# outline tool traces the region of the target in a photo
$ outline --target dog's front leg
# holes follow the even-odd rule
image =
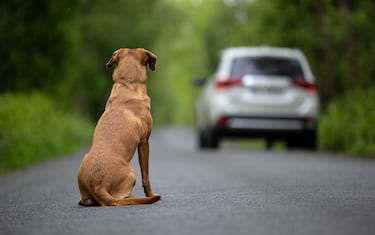
[[[149,177],[149,145],[148,140],[147,140],[140,142],[138,146],[138,154],[140,167],[141,171],[142,181],[142,185],[144,189],[144,192],[146,196],[150,196],[154,195],[154,194],[151,188]]]

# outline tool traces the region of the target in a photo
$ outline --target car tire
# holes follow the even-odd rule
[[[297,137],[290,137],[286,140],[287,144],[287,148],[291,150],[292,149],[296,149],[300,147],[301,146],[300,139]]]
[[[212,129],[207,129],[203,131],[201,129],[198,134],[198,144],[200,149],[218,149],[219,147],[219,137],[216,132]]]
[[[316,131],[309,131],[301,136],[297,136],[291,137],[288,139],[287,140],[287,148],[290,149],[295,149],[299,148],[304,149],[311,150],[315,151],[317,148],[317,136]]]
[[[317,150],[317,135],[316,131],[310,131],[306,133],[304,139],[304,147],[309,150]]]

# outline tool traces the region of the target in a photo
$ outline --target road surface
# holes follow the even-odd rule
[[[79,195],[76,180],[76,172],[86,148],[75,154],[40,164],[0,178],[0,234],[70,234],[137,234],[216,235],[259,234],[272,235],[311,234],[316,235],[375,234],[375,161],[353,159],[344,156],[298,151],[282,151],[248,150],[226,145],[219,151],[200,152],[195,149],[193,130],[181,128],[166,128],[153,131],[151,138],[151,181],[154,191],[162,195],[162,201],[149,205],[121,207],[95,207],[87,208],[78,206]],[[133,158],[133,164],[137,169],[138,179],[134,194],[142,197],[137,159]]]

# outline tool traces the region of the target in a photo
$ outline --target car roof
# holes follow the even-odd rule
[[[221,51],[221,59],[216,74],[220,76],[225,76],[230,72],[231,62],[234,58],[250,56],[268,56],[290,58],[295,58],[299,60],[301,64],[303,72],[304,72],[306,79],[314,80],[314,78],[308,63],[302,51],[298,49],[281,47],[257,46],[259,47],[232,47],[226,48]]]
[[[300,56],[301,52],[299,49],[276,47],[261,46],[259,47],[233,47],[227,48],[222,51],[222,55],[225,56],[230,56],[240,57],[238,56],[265,55],[275,56],[286,57],[296,57]]]

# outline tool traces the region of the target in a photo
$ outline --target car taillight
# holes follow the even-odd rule
[[[227,126],[227,124],[229,120],[229,118],[225,116],[221,116],[217,121],[217,125],[221,127],[223,127]]]
[[[238,86],[242,84],[242,78],[238,77],[231,77],[224,80],[218,80],[216,83],[216,88],[219,89],[225,89],[232,86]]]
[[[314,94],[318,91],[317,90],[315,83],[313,83],[309,82],[302,78],[295,78],[297,79],[292,79],[292,80],[293,85],[306,89],[310,94]]]

